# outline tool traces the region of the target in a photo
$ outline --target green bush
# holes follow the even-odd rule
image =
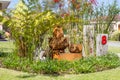
[[[111,40],[118,41],[120,40],[119,37],[120,39],[120,31],[116,31],[112,33],[114,34],[111,35]]]
[[[0,30],[0,38],[4,38],[5,36],[5,31],[4,30]]]
[[[5,59],[2,60],[2,62],[3,66],[7,68],[11,68],[17,70],[25,71],[33,73],[51,74],[53,74],[60,73],[58,74],[65,73],[73,73],[71,74],[76,73],[74,74],[79,73],[89,73],[93,72],[100,71],[108,69],[115,68],[119,66],[120,66],[120,61],[119,57],[115,54],[108,54],[101,56],[97,57],[93,57],[85,58],[75,61],[70,62],[68,61],[62,61],[54,60],[50,60],[35,62],[36,61],[31,62],[26,58],[20,58],[14,55],[9,56]]]

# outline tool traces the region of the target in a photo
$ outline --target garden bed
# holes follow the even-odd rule
[[[61,61],[57,60],[52,60],[40,61],[36,62],[34,61],[30,62],[28,59],[24,58],[20,58],[16,56],[10,56],[2,60],[2,66],[5,68],[13,69],[17,70],[22,71],[33,73],[44,74],[61,74],[66,73],[64,74],[69,73],[74,74],[85,73],[89,73],[94,72],[101,71],[109,69],[115,68],[119,66],[120,66],[120,60],[118,56],[114,54],[108,54],[103,56],[97,57],[95,57],[83,58],[79,60],[71,61],[59,60]]]

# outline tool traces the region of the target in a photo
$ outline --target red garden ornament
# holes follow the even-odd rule
[[[76,0],[71,0],[72,3],[76,2]]]
[[[105,45],[107,42],[107,38],[104,34],[102,37],[102,45]]]
[[[65,13],[61,14],[61,17],[66,17],[70,15],[69,13]]]
[[[92,4],[97,5],[97,0],[89,0]]]
[[[56,3],[60,2],[60,0],[52,0]]]

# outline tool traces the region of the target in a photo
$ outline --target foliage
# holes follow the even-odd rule
[[[115,0],[114,3],[110,4],[107,5],[103,3],[101,6],[99,6],[95,7],[95,8],[94,12],[93,17],[95,20],[93,20],[97,22],[96,27],[96,31],[97,35],[99,33],[105,33],[109,34],[110,30],[110,28],[112,25],[112,21],[116,21],[115,17],[119,14],[120,10],[118,6],[117,1]]]
[[[28,59],[22,58],[20,58],[14,55],[15,56],[11,55],[5,59],[2,60],[3,67],[5,67],[13,69],[25,71],[29,72],[49,74],[55,74],[59,73],[57,74],[68,73],[89,73],[93,72],[100,71],[108,69],[115,68],[119,66],[120,66],[120,60],[118,56],[114,54],[109,54],[101,56],[98,57],[94,57],[84,58],[77,61],[70,62],[68,61],[64,61],[50,60],[35,62],[34,61],[30,63]]]
[[[85,0],[56,0],[58,1],[54,0],[41,0],[43,5],[42,8],[45,10],[52,10],[57,14],[60,16],[64,17],[68,16],[68,17],[72,15],[74,17],[80,21],[81,22],[75,22],[67,24],[67,26],[65,23],[64,29],[66,33],[66,35],[70,37],[70,42],[73,43],[82,43],[82,38],[83,32],[82,34],[83,29],[83,25],[88,23],[89,22],[88,19],[91,19],[92,11],[93,13],[92,8],[93,10],[92,6],[93,2],[92,4],[92,0],[87,0],[89,1]],[[79,38],[77,37],[76,36],[76,35],[80,37]]]
[[[0,35],[4,35],[5,33],[2,29],[2,32],[0,29]]]
[[[63,0],[54,1],[50,0],[43,0],[39,2],[39,0],[27,0],[27,2],[24,0],[20,0],[19,5],[18,3],[15,9],[16,10],[11,10],[9,15],[4,15],[7,16],[3,22],[8,25],[11,31],[12,37],[15,41],[16,46],[19,52],[19,56],[26,57],[26,56],[30,58],[28,59],[32,59],[33,54],[36,49],[44,46],[45,47],[47,43],[44,43],[47,41],[45,37],[46,37],[46,33],[49,34],[51,34],[50,30],[56,25],[62,25],[64,28],[64,30],[68,30],[66,32],[70,38],[70,42],[73,43],[82,43],[83,39],[83,25],[88,24],[90,24],[90,20],[95,19],[97,19],[98,24],[97,25],[96,35],[98,33],[104,33],[109,30],[108,29],[108,28],[116,14],[120,13],[117,6],[115,2],[113,5],[109,5],[109,7],[107,8],[103,8],[106,6],[102,5],[99,9],[97,5],[96,7],[95,5],[96,9],[94,9],[93,4],[96,3],[91,0],[90,1],[84,0],[74,0],[66,1],[68,7],[65,7],[65,1]],[[101,26],[105,23],[104,22],[104,20],[98,18],[106,16],[111,16],[107,18],[106,21],[107,24],[103,26],[108,26],[104,28],[106,30],[103,30],[103,27],[98,27]],[[43,4],[44,7],[41,6],[43,5],[39,3],[43,3]],[[50,3],[48,6],[47,3]],[[48,7],[49,9],[46,8]],[[103,22],[99,22],[102,21],[103,21]],[[113,11],[114,9],[114,13]],[[100,24],[102,23],[102,25]],[[34,39],[33,37],[34,35]],[[53,13],[54,12],[56,13]],[[76,37],[77,36],[79,37]]]
[[[5,37],[5,31],[1,30],[0,31],[0,39],[4,39]]]
[[[95,54],[96,46],[96,36],[99,34],[108,34],[108,36],[113,28],[113,23],[111,22],[116,21],[116,18],[120,11],[119,7],[118,6],[116,1],[113,2],[115,3],[109,4],[108,5],[103,3],[104,4],[96,6],[92,9],[94,9],[92,15],[91,16],[90,23],[87,23],[93,25],[94,27],[94,38],[93,36],[94,42],[94,52]],[[90,46],[88,45],[82,44],[86,47],[83,48],[86,49],[85,52],[86,55],[88,50],[89,51],[87,46]],[[89,36],[86,37],[89,38]]]
[[[44,0],[44,4],[45,2],[47,3],[43,6],[50,7],[49,9],[51,9],[55,8],[54,10],[56,13],[57,14],[61,15],[62,17],[67,16],[73,15],[77,19],[82,21],[80,24],[80,22],[78,23],[76,22],[65,25],[64,29],[66,29],[66,35],[69,36],[70,40],[70,43],[75,43],[80,44],[78,43],[83,43],[83,25],[88,25],[90,24],[95,26],[95,34],[94,41],[96,42],[96,38],[97,34],[102,33],[106,34],[105,33],[109,34],[110,30],[110,28],[112,25],[112,21],[114,21],[117,14],[119,14],[120,10],[116,1],[113,2],[115,3],[109,4],[107,5],[103,3],[102,5],[97,5],[97,1],[95,0],[69,0],[63,1],[65,0],[60,0],[56,2],[53,1],[55,0]],[[52,5],[52,7],[48,6],[48,5],[50,1],[50,5]],[[69,7],[65,7],[66,4]],[[96,43],[94,44],[96,47]],[[83,45],[85,45],[84,43]]]
[[[31,61],[33,57],[33,54],[37,48],[41,48],[44,40],[44,38],[46,34],[46,33],[50,32],[51,29],[56,25],[61,25],[71,22],[75,22],[79,21],[72,16],[63,18],[49,10],[44,11],[40,11],[40,9],[37,3],[38,0],[34,1],[36,2],[31,3],[31,2],[32,1],[28,0],[28,4],[27,2],[26,4],[24,0],[21,0],[17,5],[15,10],[10,11],[10,15],[6,14],[7,18],[5,17],[3,21],[5,24],[7,21],[8,26],[10,29],[12,36],[12,37],[15,41],[16,46],[18,51],[18,55],[21,57],[28,57]],[[39,11],[36,11],[36,7],[37,9],[39,8]]]
[[[116,41],[120,41],[120,31],[116,31],[114,32],[113,32],[111,36],[111,40]]]
[[[9,25],[8,25],[11,31],[12,35],[12,37],[15,41],[16,46],[19,52],[19,55],[23,57],[29,57],[29,59],[32,59],[32,54],[33,52],[36,48],[37,47],[41,46],[43,41],[42,36],[43,38],[44,34],[53,26],[51,24],[55,18],[55,16],[50,11],[46,11],[44,12],[38,13],[33,10],[33,11],[28,9],[30,8],[25,4],[25,3],[21,1],[16,7],[16,10],[11,11],[12,13],[11,12],[12,16],[9,19]],[[34,35],[34,39],[33,37]]]

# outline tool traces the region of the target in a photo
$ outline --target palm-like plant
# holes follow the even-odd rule
[[[79,21],[72,16],[62,18],[62,17],[56,14],[49,10],[43,11],[42,11],[40,7],[39,9],[40,5],[39,7],[37,3],[38,0],[36,0],[36,4],[35,2],[31,3],[33,1],[31,0],[32,1],[29,0],[28,3],[24,3],[26,2],[24,1],[23,0],[18,3],[15,9],[16,10],[11,10],[11,15],[7,16],[7,18],[5,17],[3,21],[5,24],[7,21],[7,26],[10,28],[12,37],[15,41],[16,47],[18,51],[18,55],[21,57],[27,57],[31,60],[32,60],[34,51],[38,48],[42,47],[42,44],[44,40],[45,34],[56,25],[65,24],[70,22],[74,22]],[[37,7],[37,10],[40,10],[38,11],[36,11],[36,10]]]

